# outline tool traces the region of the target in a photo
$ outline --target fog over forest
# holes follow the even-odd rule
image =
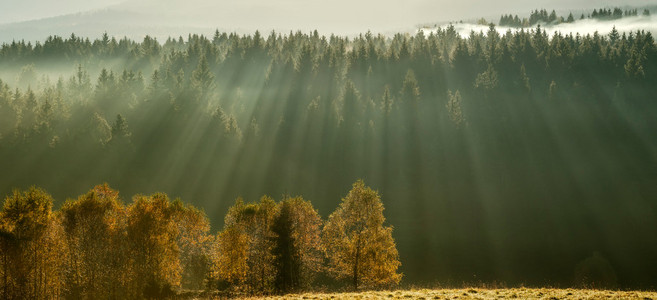
[[[628,33],[639,30],[643,30],[648,31],[654,34],[657,33],[657,15],[641,16],[624,18],[616,20],[600,20],[590,19],[578,20],[572,23],[563,23],[555,25],[544,25],[543,28],[550,36],[559,33],[565,35],[569,34],[592,35],[597,33],[604,35],[609,34],[614,28],[621,33]],[[477,32],[485,32],[489,30],[489,25],[481,25],[470,23],[451,23],[462,37],[468,37],[472,31]],[[510,31],[515,32],[522,29],[506,26],[497,26],[496,29],[500,34]],[[432,31],[431,27],[418,29],[424,31],[427,35]]]

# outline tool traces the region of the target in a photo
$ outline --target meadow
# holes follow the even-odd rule
[[[600,290],[590,289],[564,289],[542,288],[519,288],[497,289],[467,288],[460,289],[418,289],[387,291],[371,291],[355,293],[325,293],[290,294],[285,296],[265,297],[268,299],[482,299],[570,299],[657,299],[657,292],[635,291]]]

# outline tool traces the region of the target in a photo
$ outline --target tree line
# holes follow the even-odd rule
[[[518,15],[507,14],[501,16],[497,25],[518,28],[524,28],[533,27],[538,24],[551,25],[555,25],[563,23],[572,23],[576,20],[572,13],[569,13],[567,17],[557,16],[557,15],[554,9],[549,14],[546,9],[539,9],[531,11],[529,18],[519,18]],[[580,20],[588,19],[605,20],[611,20],[620,19],[624,17],[634,17],[638,16],[638,9],[630,9],[624,10],[615,6],[615,8],[606,8],[594,9],[589,15],[581,14]],[[649,9],[644,9],[641,14],[643,16],[650,16],[650,12]]]
[[[212,228],[219,228],[231,203],[240,194],[251,200],[264,195],[280,195],[291,189],[312,199],[314,207],[326,217],[338,192],[351,184],[351,178],[362,178],[381,189],[391,222],[396,225],[402,270],[409,282],[505,281],[542,284],[547,276],[552,284],[570,284],[574,266],[596,251],[608,258],[622,284],[645,286],[657,267],[642,255],[626,258],[622,249],[634,249],[639,254],[652,244],[655,225],[643,231],[630,228],[637,218],[647,225],[656,223],[649,215],[634,215],[636,211],[650,212],[654,161],[656,114],[657,47],[650,31],[601,34],[550,34],[543,28],[500,33],[495,27],[463,37],[450,25],[432,32],[386,36],[367,33],[352,37],[297,32],[241,35],[219,32],[210,37],[195,35],[158,41],[148,36],[139,41],[105,35],[94,40],[77,36],[49,38],[38,42],[17,41],[0,46],[0,192],[10,193],[12,187],[42,186],[60,199],[100,182],[109,182],[129,194],[155,189],[180,196],[208,212]],[[624,244],[609,243],[602,231],[590,229],[593,223],[615,228]],[[567,221],[570,229],[549,226]],[[484,220],[498,227],[489,232]],[[554,234],[550,240],[534,238]],[[505,272],[494,266],[503,262]],[[535,270],[550,270],[546,275]]]
[[[105,184],[99,185],[76,199],[68,199],[59,210],[53,211],[53,198],[44,190],[34,187],[24,191],[16,190],[5,199],[0,216],[0,292],[4,299],[47,299],[51,298],[90,299],[104,298],[117,299],[166,298],[191,290],[221,291],[230,295],[286,293],[311,290],[319,274],[338,279],[346,279],[352,289],[392,287],[399,283],[402,276],[397,270],[400,264],[392,233],[392,227],[385,224],[380,196],[359,179],[325,223],[310,202],[300,197],[285,197],[280,203],[265,195],[258,203],[245,203],[240,197],[227,213],[223,230],[215,235],[211,234],[209,222],[204,212],[177,199],[171,201],[166,194],[136,195],[128,205],[122,202],[117,191]]]

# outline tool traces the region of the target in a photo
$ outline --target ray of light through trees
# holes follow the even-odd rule
[[[141,42],[104,35],[97,39],[54,36],[39,42],[17,41],[0,46],[0,193],[11,196],[12,189],[38,185],[53,194],[55,210],[74,212],[81,208],[65,203],[64,198],[83,193],[97,182],[107,182],[127,195],[146,193],[134,200],[147,206],[166,201],[156,191],[178,197],[206,212],[209,222],[186,232],[192,237],[198,230],[218,232],[237,197],[252,201],[264,195],[303,195],[325,220],[358,177],[380,192],[397,246],[405,283],[451,284],[500,281],[509,284],[563,285],[588,284],[591,272],[598,272],[604,286],[651,287],[656,276],[657,219],[654,201],[657,159],[656,111],[657,45],[649,32],[578,35],[551,34],[531,27],[499,34],[494,28],[463,38],[450,26],[426,34],[385,36],[366,33],[353,38],[296,32],[241,35],[218,32],[212,37],[193,35],[161,41],[146,36]],[[188,284],[185,275],[170,277],[171,272],[199,262],[190,243],[181,241],[176,248],[192,252],[182,261],[129,284],[162,292],[162,281],[172,286]],[[142,209],[113,210],[109,197],[90,194],[83,197],[108,209],[90,217],[104,220],[99,228],[112,241],[113,214],[125,214],[125,222],[145,222]],[[68,246],[81,250],[97,247],[83,240],[87,230],[45,224],[43,237],[72,234]],[[250,290],[265,286],[303,287],[305,283],[268,278],[259,284],[242,279],[243,271],[235,271],[229,281]],[[61,277],[94,294],[102,286],[69,277],[97,271],[98,258],[90,258],[89,263]],[[230,229],[208,239],[214,250],[231,246],[220,239],[243,241],[251,233],[231,224]],[[164,241],[181,229],[165,222],[146,232],[120,232],[128,239],[149,233]],[[309,272],[308,259],[271,262]],[[53,288],[47,278],[22,292]],[[144,260],[144,271],[164,267]],[[153,208],[152,213],[176,215],[169,209]],[[153,244],[153,250],[168,255],[176,254]],[[51,224],[53,216],[43,216],[43,223]],[[283,252],[286,244],[269,245]]]

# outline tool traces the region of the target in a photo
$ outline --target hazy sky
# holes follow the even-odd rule
[[[507,11],[525,11],[540,7],[560,9],[573,8],[586,8],[596,6],[643,5],[657,3],[653,0],[636,0],[620,1],[598,0],[539,0],[535,1],[517,0],[462,0],[458,1],[446,0],[341,0],[328,1],[322,0],[244,0],[238,1],[210,0],[45,0],[0,0],[0,23],[6,23],[43,18],[103,8],[122,3],[121,7],[135,7],[169,11],[205,14],[209,12],[224,10],[245,14],[251,11],[257,15],[251,18],[247,15],[242,16],[242,21],[258,23],[257,13],[271,11],[281,20],[298,18],[308,14],[319,14],[323,16],[342,13],[348,15],[359,14],[366,18],[377,14],[396,22],[413,18],[422,21],[429,19],[457,19]],[[338,21],[339,16],[333,15]]]
[[[124,2],[126,0],[0,0],[0,23],[7,23],[51,17],[60,15],[97,9]]]
[[[357,34],[370,30],[377,33],[412,32],[421,24],[443,23],[447,21],[473,20],[482,16],[495,23],[503,13],[515,13],[526,17],[531,10],[539,8],[554,9],[562,16],[570,10],[590,9],[603,7],[657,5],[657,0],[633,0],[621,1],[599,0],[538,0],[534,1],[516,0],[367,0],[201,0],[0,0],[0,43],[19,39],[41,40],[53,34],[67,36],[73,32],[81,36],[98,37],[105,31],[114,36],[127,36],[138,40],[147,34],[163,39],[169,36],[186,35],[190,33],[211,34],[216,30],[243,33],[251,33],[256,30],[267,32],[273,30],[284,32],[300,30],[306,32],[316,29],[322,34],[336,33],[350,35]],[[91,11],[92,13],[40,20],[46,18]],[[39,20],[25,23],[15,23],[29,20]]]

